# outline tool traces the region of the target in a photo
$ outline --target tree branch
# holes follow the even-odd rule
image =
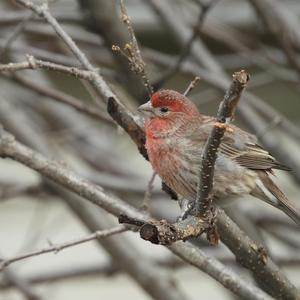
[[[127,90],[136,98],[140,99],[145,93],[145,88],[140,80],[140,76],[132,72],[128,63],[128,58],[111,51],[113,45],[120,45],[122,46],[126,44],[128,39],[128,34],[125,26],[119,19],[119,15],[117,9],[117,5],[118,1],[96,0],[79,0],[84,14],[84,21],[88,28],[97,33],[99,37],[103,38],[105,42],[106,48],[112,53],[116,63],[114,64],[118,69],[117,74],[122,77],[123,87]]]
[[[117,234],[125,231],[128,230],[125,226],[119,226],[112,228],[106,230],[98,231],[97,231],[90,235],[83,238],[80,238],[67,242],[61,244],[53,245],[44,248],[40,250],[34,251],[20,255],[5,259],[0,259],[0,272],[9,265],[18,261],[33,257],[52,252],[57,253],[64,249],[78,245],[84,243],[97,239],[103,238]]]
[[[182,64],[188,57],[190,54],[192,48],[198,36],[198,33],[201,29],[208,13],[212,8],[218,1],[219,0],[213,0],[206,3],[197,3],[200,9],[200,11],[196,21],[189,39],[183,46],[179,55],[176,59],[175,63],[169,67],[167,71],[159,78],[157,79],[155,84],[154,84],[157,88],[161,86],[168,80],[177,72],[179,71]],[[159,13],[162,15],[162,12]],[[184,93],[185,95],[188,93]]]
[[[88,105],[82,101],[72,96],[60,91],[38,84],[33,81],[20,76],[15,75],[11,78],[21,85],[39,94],[58,102],[72,107],[78,111],[87,115],[99,121],[104,122],[109,125],[115,125],[112,119],[103,112],[98,109],[95,105]]]
[[[22,70],[26,70],[30,69],[34,70],[38,69],[42,69],[60,72],[63,73],[79,78],[91,81],[93,80],[93,74],[89,71],[84,70],[76,68],[77,67],[70,67],[46,61],[36,59],[31,55],[26,55],[27,61],[23,62],[15,63],[4,64],[0,64],[0,72],[14,72]]]
[[[238,262],[247,269],[251,270],[255,279],[257,280],[261,287],[271,295],[277,299],[300,299],[300,294],[299,292],[274,263],[269,256],[265,248],[259,245],[247,236],[239,228],[225,213],[222,209],[218,209],[218,217],[216,223],[220,236],[223,242],[234,254]]]
[[[217,152],[223,136],[226,130],[226,124],[233,118],[235,110],[242,93],[246,86],[250,78],[248,73],[243,70],[233,74],[233,81],[230,87],[227,91],[219,107],[217,118],[217,122],[214,126],[203,149],[201,169],[197,190],[196,205],[196,209],[200,216],[207,218],[210,208],[213,195],[211,193],[213,185],[214,169],[215,162],[217,158]]]
[[[122,20],[126,26],[127,26],[131,41],[130,44],[126,44],[124,50],[126,51],[125,55],[127,58],[131,67],[131,68],[135,73],[140,75],[143,83],[148,93],[149,98],[153,93],[153,89],[146,73],[145,67],[146,65],[143,60],[135,34],[134,30],[130,21],[130,17],[128,16],[126,7],[123,0],[120,0],[120,4],[122,16]]]
[[[190,83],[189,85],[183,94],[185,96],[187,96],[195,87],[198,82],[199,82],[201,78],[198,76],[196,76]]]
[[[257,287],[249,284],[249,282],[245,280],[241,277],[235,274],[231,269],[227,268],[220,262],[213,257],[209,257],[201,250],[190,243],[184,244],[182,242],[178,242],[168,247],[170,250],[185,261],[196,267],[201,269],[218,280],[218,282],[236,294],[238,294],[241,299],[267,299],[271,300],[273,298],[263,292]],[[191,250],[187,252],[186,250],[187,246]],[[208,260],[210,263],[206,264]]]
[[[195,238],[199,236],[209,228],[208,223],[199,218],[193,216],[189,216],[185,219],[172,224],[164,220],[158,220],[152,219],[145,221],[134,218],[131,218],[125,215],[119,215],[119,223],[128,224],[138,226],[139,231],[141,238],[155,244],[168,245],[180,240],[184,241],[191,238]]]

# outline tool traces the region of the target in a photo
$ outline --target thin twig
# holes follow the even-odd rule
[[[1,11],[0,20],[0,25],[13,25],[16,23],[22,22],[28,15],[26,11],[20,10],[17,10],[13,11]],[[76,10],[74,12],[72,9],[67,11],[59,9],[54,11],[55,18],[62,22],[71,23],[77,23],[82,21],[82,14],[81,12]],[[38,18],[35,18],[31,21],[38,24],[42,22],[42,20]]]
[[[275,37],[285,53],[288,60],[291,66],[297,71],[300,77],[300,65],[296,57],[296,53],[294,47],[299,49],[300,41],[300,36],[298,28],[300,24],[298,19],[292,10],[289,10],[281,1],[275,0],[249,0],[249,1],[255,9],[257,13],[263,21],[266,26],[271,33]]]
[[[149,1],[144,1],[147,5],[152,7],[155,12],[159,17],[161,21],[168,29],[170,33],[181,46],[184,47],[189,39],[188,37],[192,35],[192,29],[185,21],[182,16],[177,14],[172,3],[168,1],[148,0]],[[196,62],[196,64],[203,66],[209,70],[214,72],[217,74],[221,74],[225,76],[225,74],[222,69],[200,39],[196,39],[193,44],[193,46],[190,50],[190,54],[192,55]]]
[[[198,76],[196,76],[190,83],[189,85],[183,94],[185,96],[186,96],[195,88],[196,84],[200,81],[200,77]]]
[[[148,211],[149,209],[149,205],[151,198],[154,186],[153,184],[156,176],[158,174],[155,172],[154,171],[148,183],[147,188],[144,195],[143,204],[142,206],[143,210]]]
[[[0,51],[0,60],[2,57],[10,47],[11,45],[22,31],[26,28],[25,27],[29,21],[33,18],[34,14],[32,13],[28,14],[30,15],[25,16],[23,20],[18,24],[10,34],[8,38]]]
[[[171,78],[180,68],[182,64],[188,57],[190,55],[191,49],[194,43],[198,36],[198,32],[200,31],[202,26],[203,26],[205,18],[210,10],[218,1],[219,0],[213,0],[208,3],[204,4],[199,2],[197,3],[200,8],[200,11],[196,22],[194,26],[193,25],[193,30],[189,39],[183,47],[181,51],[174,64],[156,81],[155,86],[158,87],[162,86],[165,82]]]
[[[34,251],[24,254],[9,258],[5,259],[1,259],[0,264],[0,272],[5,268],[13,263],[29,258],[52,252],[57,253],[64,249],[72,247],[81,244],[97,239],[103,238],[117,234],[125,231],[128,230],[125,226],[116,226],[116,227],[105,230],[97,231],[85,237],[76,239],[71,241],[60,244],[54,245],[44,248],[40,250]]]
[[[65,104],[74,108],[78,111],[88,115],[93,118],[97,120],[105,122],[107,124],[112,125],[115,123],[96,107],[92,107],[96,105],[88,105],[72,96],[57,90],[52,89],[48,87],[37,84],[33,81],[26,79],[23,77],[15,75],[12,79],[13,79],[18,83],[25,87],[30,89],[44,96],[60,103]]]
[[[144,85],[148,93],[149,97],[153,94],[153,89],[146,73],[145,66],[146,66],[141,54],[135,34],[134,30],[130,21],[130,17],[128,15],[126,7],[123,0],[120,0],[120,5],[122,16],[122,20],[127,27],[130,37],[131,42],[125,45],[123,52],[120,47],[113,45],[111,50],[119,52],[125,56],[128,60],[130,66],[133,72],[140,75]]]
[[[46,4],[40,5],[35,5],[32,1],[20,0],[16,0],[16,2],[33,11],[38,15],[44,18],[53,28],[57,34],[64,42],[80,62],[82,66],[92,73],[92,78],[91,83],[96,90],[102,97],[102,99],[107,106],[107,110],[117,114],[116,110],[121,113],[122,124],[127,126],[129,132],[134,139],[134,135],[138,135],[138,138],[141,137],[141,141],[146,139],[141,136],[140,132],[142,132],[140,126],[136,124],[138,117],[134,116],[128,109],[121,104],[121,102],[103,78],[88,60],[85,55],[78,47],[72,39],[64,30],[57,21],[50,13]],[[140,143],[140,150],[146,152],[144,148],[144,143]],[[126,124],[127,120],[132,120],[132,122]],[[112,101],[116,109],[115,111],[113,108]],[[130,126],[134,123],[133,127]]]
[[[111,262],[109,260],[108,262],[98,263],[92,262],[82,266],[75,266],[69,267],[71,266],[56,268],[52,270],[45,270],[30,274],[25,277],[26,281],[31,285],[49,282],[53,283],[54,282],[67,279],[78,278],[82,279],[85,276],[97,276],[98,279],[101,276],[105,276],[109,277],[118,274],[121,272],[120,268]],[[0,282],[0,290],[2,291],[8,289],[12,287],[12,282]]]
[[[26,57],[27,61],[17,63],[1,64],[0,65],[0,72],[14,72],[22,70],[31,70],[42,69],[60,72],[66,74],[79,78],[91,81],[93,80],[93,74],[89,71],[88,71],[74,67],[70,67],[46,61],[36,59],[34,56],[30,55],[26,55]]]

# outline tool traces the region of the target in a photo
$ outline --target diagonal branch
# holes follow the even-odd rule
[[[171,65],[163,75],[159,78],[157,80],[155,84],[156,87],[159,87],[163,85],[175,74],[180,70],[182,64],[189,56],[194,43],[198,37],[198,33],[199,31],[203,26],[203,24],[208,13],[218,1],[219,0],[212,0],[212,1],[205,3],[200,3],[202,2],[197,3],[200,9],[200,11],[192,32],[189,39],[183,46],[181,52],[177,58],[176,59],[175,63]]]
[[[126,7],[123,0],[120,0],[120,4],[122,16],[122,20],[126,26],[127,26],[131,41],[130,44],[126,44],[125,48],[124,48],[126,51],[125,55],[128,59],[131,67],[134,72],[141,75],[141,78],[149,96],[153,95],[153,89],[151,85],[145,70],[146,65],[142,57],[137,40],[135,34],[134,30],[131,23],[130,18],[128,15]]]
[[[273,298],[261,291],[258,287],[250,285],[247,281],[241,280],[239,287],[231,282],[235,282],[237,278],[239,279],[243,278],[231,271],[231,269],[227,268],[214,257],[208,257],[202,250],[197,248],[188,242],[188,246],[191,251],[189,252],[186,251],[186,246],[182,242],[178,242],[168,247],[171,251],[185,261],[198,268],[204,269],[206,273],[211,274],[217,274],[219,282],[233,292],[238,294],[243,299],[273,299]],[[210,261],[209,265],[206,261]],[[255,298],[252,296],[255,295]]]
[[[193,90],[198,82],[198,80],[199,82],[201,78],[198,76],[196,76],[190,83],[186,90],[184,91],[183,95],[186,96]]]
[[[243,70],[240,71],[233,74],[233,81],[230,87],[227,91],[219,107],[217,118],[217,122],[214,126],[205,145],[202,156],[201,171],[197,188],[196,209],[200,216],[207,218],[209,210],[211,205],[212,197],[211,193],[213,185],[214,169],[215,162],[217,158],[217,154],[218,148],[221,144],[221,140],[226,130],[226,124],[233,118],[235,110],[242,93],[246,86],[249,80],[249,74]]]
[[[120,233],[121,233],[127,230],[125,226],[118,226],[107,230],[97,231],[83,238],[81,238],[60,244],[54,245],[44,248],[40,250],[34,251],[13,257],[5,259],[1,259],[0,262],[0,272],[5,268],[11,264],[18,261],[44,254],[52,252],[57,253],[62,250],[68,248],[84,243],[97,239],[103,238],[114,235]]]

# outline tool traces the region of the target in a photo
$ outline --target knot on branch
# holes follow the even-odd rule
[[[165,220],[157,220],[151,219],[145,222],[124,215],[120,215],[119,219],[119,223],[125,223],[131,225],[139,227],[139,231],[141,238],[155,244],[165,245],[169,245],[175,242],[180,240],[184,241],[191,238],[195,238],[199,237],[202,233],[206,232],[208,239],[211,244],[216,244],[218,240],[216,237],[216,228],[214,222],[210,223],[198,217],[192,216],[189,215],[185,220],[181,220],[174,223],[170,223]]]
[[[30,55],[26,55],[26,59],[29,65],[30,70],[31,69],[35,69],[37,68],[37,64],[35,59],[34,56]]]
[[[174,225],[169,223],[165,220],[161,220],[159,221],[151,222],[143,224],[139,230],[141,238],[142,238],[151,242],[152,243],[157,244],[168,245],[174,242],[178,239],[178,233],[175,226]]]
[[[233,77],[233,81],[237,81],[242,85],[245,87],[250,79],[250,74],[244,70],[240,70],[242,71],[234,72],[232,76]]]

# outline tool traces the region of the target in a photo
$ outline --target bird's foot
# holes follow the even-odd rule
[[[191,212],[194,208],[195,206],[195,202],[193,201],[183,200],[183,203],[181,205],[181,213],[179,217],[178,216],[177,221],[182,221],[186,219],[187,217]]]

